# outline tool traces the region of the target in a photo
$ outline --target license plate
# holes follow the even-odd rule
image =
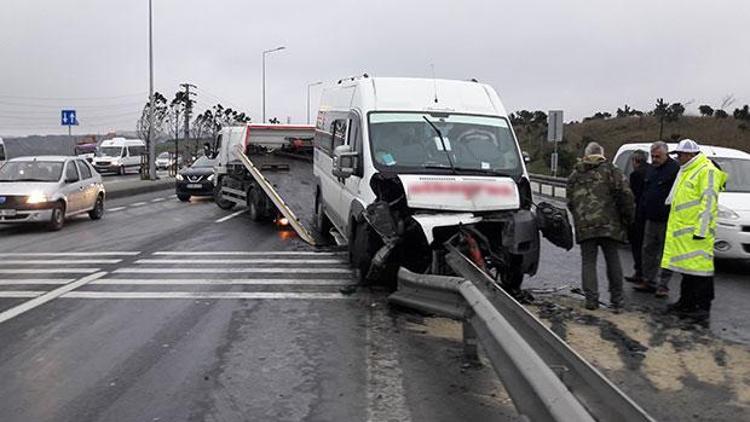
[[[14,209],[8,209],[4,210],[0,210],[0,216],[8,217],[12,217],[16,216],[16,210]]]
[[[201,189],[202,187],[202,185],[200,184],[187,184],[187,188],[190,189]]]

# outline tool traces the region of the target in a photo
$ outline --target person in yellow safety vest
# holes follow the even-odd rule
[[[682,274],[680,297],[677,302],[668,306],[667,312],[698,322],[706,322],[710,315],[711,302],[714,297],[714,244],[719,192],[724,188],[727,176],[705,154],[701,153],[699,145],[693,140],[683,139],[672,153],[676,155],[681,167],[666,203],[670,208],[661,267]]]

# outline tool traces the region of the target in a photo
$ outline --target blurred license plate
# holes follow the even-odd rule
[[[4,210],[0,210],[0,216],[4,216],[11,217],[16,216],[16,210],[14,209],[8,209]]]
[[[198,189],[202,188],[202,185],[200,184],[187,184],[187,188],[190,189]]]

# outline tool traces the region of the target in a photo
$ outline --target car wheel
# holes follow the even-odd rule
[[[190,201],[191,195],[178,194],[177,197],[180,201],[185,202],[186,202]]]
[[[64,224],[65,216],[65,207],[64,203],[60,202],[53,207],[51,218],[48,226],[50,230],[55,231],[61,230]]]
[[[102,218],[104,214],[104,199],[103,195],[99,195],[96,201],[93,209],[88,213],[90,218],[93,220],[98,220]]]

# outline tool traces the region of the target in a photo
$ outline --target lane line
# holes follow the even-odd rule
[[[0,285],[61,285],[69,283],[76,280],[74,279],[69,279],[53,278],[51,279],[8,279],[0,280]]]
[[[48,302],[92,281],[102,277],[108,273],[104,272],[96,272],[98,273],[88,275],[76,281],[53,290],[5,311],[0,314],[0,323],[2,323]]]
[[[27,252],[3,253],[0,255],[0,259],[7,257],[21,257],[25,256],[36,257],[73,257],[86,256],[84,257],[93,256],[135,256],[140,254],[140,251],[103,251],[99,252],[95,251],[89,252]]]
[[[85,265],[96,264],[116,264],[122,262],[122,259],[47,259],[37,260],[33,259],[27,260],[14,260],[0,259],[0,265],[21,265],[25,264],[34,265],[76,265],[81,264]]]
[[[113,273],[130,273],[153,274],[178,274],[183,273],[187,274],[204,273],[269,273],[308,274],[312,273],[319,274],[331,273],[342,274],[351,274],[351,270],[347,268],[155,268],[133,267],[117,268]]]
[[[206,278],[184,279],[129,279],[103,278],[92,282],[91,285],[249,285],[264,286],[279,285],[300,286],[304,285],[317,286],[340,286],[352,284],[352,281],[345,279],[212,279]],[[39,284],[37,283],[27,283],[30,284]]]
[[[147,204],[147,202],[137,202],[129,205],[132,207],[137,207],[142,206]]]
[[[152,203],[165,201],[167,199],[165,198],[156,198],[151,200]]]
[[[345,252],[326,252],[304,251],[257,251],[251,252],[247,251],[206,251],[202,252],[190,251],[159,251],[151,253],[152,255],[161,256],[177,255],[188,256],[198,256],[202,255],[209,256],[266,256],[270,255],[283,256],[319,256],[323,257],[340,256],[344,256]]]
[[[340,293],[304,293],[282,292],[109,292],[87,291],[78,291],[65,294],[62,298],[81,299],[247,299],[266,300],[270,299],[275,300],[326,300],[359,299],[354,295],[344,295]]]
[[[246,209],[244,209],[233,213],[229,215],[216,220],[215,223],[222,223],[228,220],[238,216],[249,211]]]
[[[21,290],[20,290],[16,291],[0,291],[0,298],[34,298],[40,296],[46,292],[46,291]]]
[[[15,268],[13,269],[0,269],[0,274],[70,274],[90,274],[99,271],[99,268],[59,268],[39,269]]]
[[[128,207],[121,206],[123,207],[119,207],[109,208],[105,210],[108,212],[115,212],[123,210],[127,208]]]
[[[270,264],[299,265],[306,265],[319,264],[334,265],[338,264],[345,265],[346,263],[339,259],[277,259],[188,259],[140,259],[134,262],[137,264]]]

